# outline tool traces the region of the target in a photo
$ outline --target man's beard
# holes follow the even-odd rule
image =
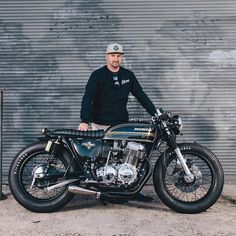
[[[119,65],[119,62],[114,62],[110,65],[113,65],[111,66],[115,68],[119,67],[120,63]]]

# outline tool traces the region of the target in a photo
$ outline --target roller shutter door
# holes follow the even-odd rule
[[[236,20],[235,16],[236,2],[227,0],[190,0],[167,0],[163,1],[159,0],[127,0],[117,1],[105,0],[101,1],[89,0],[80,1],[74,0],[37,0],[33,1],[21,0],[9,1],[1,0],[0,5],[0,88],[6,89],[4,95],[3,136],[3,176],[6,183],[8,170],[11,161],[20,148],[29,143],[36,137],[40,135],[40,131],[44,126],[51,129],[63,127],[68,128],[76,128],[80,120],[80,107],[85,85],[91,72],[105,63],[104,53],[107,44],[113,40],[122,43],[126,52],[123,65],[134,71],[145,91],[157,106],[181,115],[184,121],[184,136],[179,137],[179,141],[196,141],[210,148],[219,158],[223,166],[227,182],[236,183],[236,128],[236,82],[235,78],[236,64]],[[131,95],[128,106],[131,118],[136,117],[148,119],[148,115]]]

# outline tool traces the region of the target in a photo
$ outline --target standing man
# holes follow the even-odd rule
[[[109,126],[118,124],[129,121],[127,107],[128,97],[130,92],[135,96],[140,103],[152,117],[156,112],[155,106],[144,92],[133,72],[125,68],[121,67],[124,52],[122,45],[116,43],[112,43],[107,46],[106,57],[107,65],[104,66],[94,71],[91,75],[86,86],[85,93],[82,100],[81,111],[81,122],[78,130],[87,131],[90,122],[93,130],[102,129],[106,130]],[[138,200],[149,201],[153,199],[141,193],[138,195]]]
[[[106,57],[107,65],[104,66],[94,71],[91,75],[86,86],[85,93],[82,100],[81,111],[81,123],[79,126],[79,130],[88,131],[88,125],[91,121],[92,129],[105,129],[112,125],[114,125],[128,121],[128,112],[126,107],[127,105],[129,93],[130,92],[135,96],[142,106],[146,109],[149,114],[153,116],[156,112],[155,106],[144,92],[133,72],[122,67],[121,66],[123,55],[124,54],[122,45],[116,43],[112,43],[108,45],[106,52]]]

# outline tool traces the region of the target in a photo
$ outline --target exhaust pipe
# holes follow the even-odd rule
[[[81,187],[75,186],[69,186],[68,189],[68,191],[74,194],[78,194],[90,196],[97,196],[95,197],[99,198],[101,194],[101,192],[98,192],[91,190],[86,189]]]
[[[44,189],[47,191],[50,191],[60,187],[62,187],[73,182],[75,182],[79,180],[77,179],[71,179],[64,181],[60,183],[53,185]],[[31,186],[33,186],[34,183],[32,182]]]

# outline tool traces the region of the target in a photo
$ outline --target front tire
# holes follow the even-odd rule
[[[188,166],[195,177],[193,183],[189,183],[184,179],[185,174],[183,169],[178,160],[176,154],[169,149],[164,153],[161,156],[155,164],[153,178],[155,190],[160,199],[169,207],[174,210],[181,213],[188,213],[188,214],[201,212],[212,206],[219,198],[223,188],[224,178],[223,170],[218,160],[214,154],[206,148],[197,144],[182,143],[178,145],[185,159]]]
[[[61,187],[55,190],[45,191],[45,188],[59,182],[65,180],[65,176],[63,176],[69,164],[69,160],[70,158],[64,147],[60,147],[60,153],[62,154],[56,156],[54,163],[51,155],[44,150],[48,142],[37,142],[28,146],[19,152],[16,156],[12,162],[9,172],[9,183],[10,189],[14,197],[20,205],[31,211],[36,212],[40,212],[44,213],[53,212],[61,208],[69,202],[73,198],[73,194],[69,193],[66,186]],[[48,176],[41,178],[37,178],[34,183],[33,178],[35,171],[46,170],[46,167]]]

